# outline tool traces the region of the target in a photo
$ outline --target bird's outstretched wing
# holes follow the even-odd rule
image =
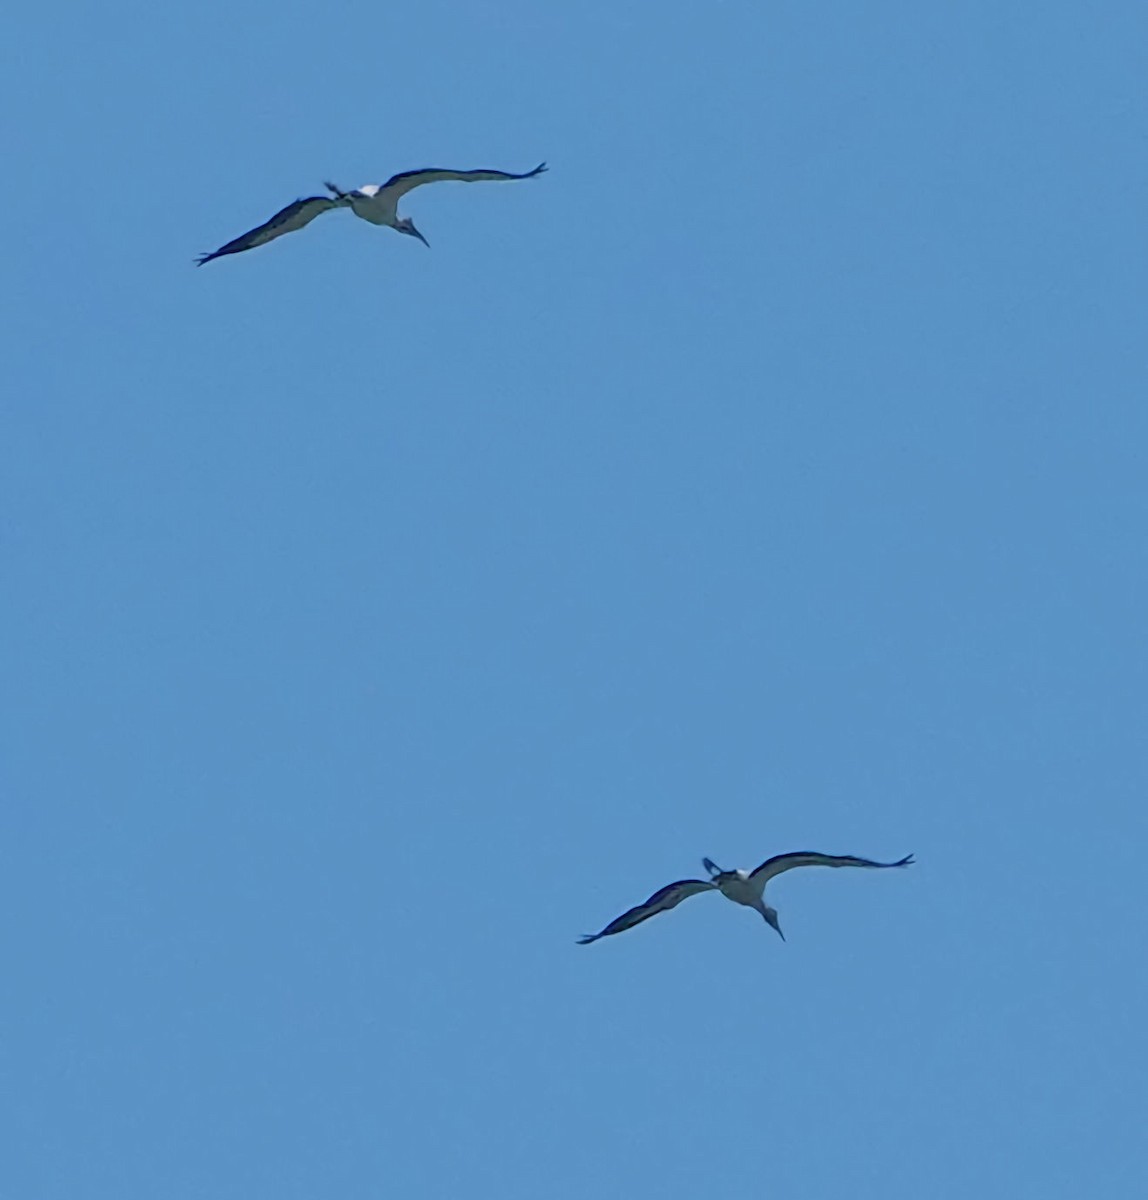
[[[775,876],[797,867],[812,866],[881,868],[904,867],[913,863],[913,856],[909,855],[895,862],[880,862],[856,856],[838,856],[808,851],[801,851],[774,856],[761,864],[750,875],[751,882],[762,886]]]
[[[527,173],[517,174],[490,169],[460,170],[430,168],[408,171],[394,175],[379,188],[379,193],[385,193],[397,203],[399,198],[416,187],[439,181],[458,181],[463,182],[520,180],[534,177],[546,171],[546,163],[540,163],[537,167]]]
[[[645,902],[632,908],[611,922],[600,932],[577,939],[580,945],[590,944],[600,938],[622,932],[661,912],[668,911],[690,896],[716,888],[710,881],[684,880],[670,884],[656,892]]]
[[[347,202],[336,198],[315,196],[296,200],[278,212],[266,222],[229,242],[214,252],[199,256],[196,261],[199,266],[221,256],[238,253],[264,244],[282,235],[302,228],[322,213],[332,208],[345,206]]]

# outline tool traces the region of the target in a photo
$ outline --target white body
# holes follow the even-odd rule
[[[714,877],[713,882],[726,898],[736,903],[756,909],[760,909],[765,883],[765,879],[755,882],[747,871],[737,870]]]
[[[378,185],[366,185],[348,194],[351,209],[355,215],[376,225],[394,227],[398,221],[397,210],[398,197],[385,191]]]

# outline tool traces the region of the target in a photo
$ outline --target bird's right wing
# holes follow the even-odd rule
[[[336,198],[316,196],[297,200],[285,207],[263,224],[229,242],[214,252],[202,255],[196,261],[200,266],[218,257],[241,252],[264,244],[282,235],[301,229],[319,215],[332,208],[345,206],[347,202]]]
[[[851,867],[881,869],[907,866],[913,864],[913,854],[894,862],[881,862],[857,856],[847,855],[841,856],[809,851],[800,851],[775,856],[760,864],[750,875],[751,882],[762,886],[775,876],[789,870],[802,866]]]
[[[379,188],[379,194],[384,193],[396,203],[404,195],[411,190],[428,183],[444,181],[474,182],[479,181],[510,181],[532,178],[546,171],[546,163],[541,163],[527,173],[514,173],[491,169],[459,170],[432,167],[404,172],[394,175]]]
[[[604,937],[622,932],[657,914],[671,909],[690,896],[714,889],[715,885],[707,881],[693,880],[683,880],[671,884],[654,893],[647,901],[632,908],[611,922],[601,932],[578,939],[578,944],[585,945]]]

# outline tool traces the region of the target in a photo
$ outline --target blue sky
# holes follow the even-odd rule
[[[1145,840],[1146,196],[1143,5],[678,3],[305,5],[26,7],[10,19],[2,74],[9,150],[2,475],[3,784],[0,1193],[15,1200],[689,1197],[720,1187],[814,1198],[1138,1196],[1145,1173]],[[195,270],[191,262],[330,178],[350,187],[424,164],[526,170],[545,158],[552,170],[529,184],[427,187],[404,202],[434,249],[337,212],[270,246]],[[668,881],[798,848],[919,860],[908,872],[793,872],[771,886],[785,945],[754,914],[709,896],[585,950],[574,942]]]

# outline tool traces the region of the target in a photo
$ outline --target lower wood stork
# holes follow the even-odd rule
[[[777,875],[797,867],[807,866],[885,868],[905,867],[913,863],[913,856],[909,855],[895,862],[880,862],[856,856],[839,856],[807,851],[801,851],[774,856],[751,871],[738,870],[724,871],[708,858],[702,860],[711,877],[708,881],[691,879],[675,882],[654,893],[649,899],[622,914],[599,932],[578,939],[578,944],[585,945],[604,937],[625,931],[659,913],[670,910],[687,898],[705,891],[718,890],[729,900],[754,909],[785,939],[778,922],[777,911],[764,902],[763,894],[766,884]]]
[[[369,184],[346,192],[329,182],[324,184],[332,196],[316,196],[298,199],[281,210],[263,224],[224,245],[216,251],[199,256],[196,261],[200,266],[218,257],[241,252],[264,244],[284,234],[301,229],[321,214],[335,208],[349,207],[355,215],[377,225],[387,226],[418,239],[429,246],[410,218],[398,217],[397,210],[398,202],[409,191],[424,184],[442,181],[468,182],[518,180],[532,178],[546,171],[546,163],[541,163],[531,171],[521,174],[485,169],[463,171],[437,168],[420,169],[397,174],[381,185]]]

